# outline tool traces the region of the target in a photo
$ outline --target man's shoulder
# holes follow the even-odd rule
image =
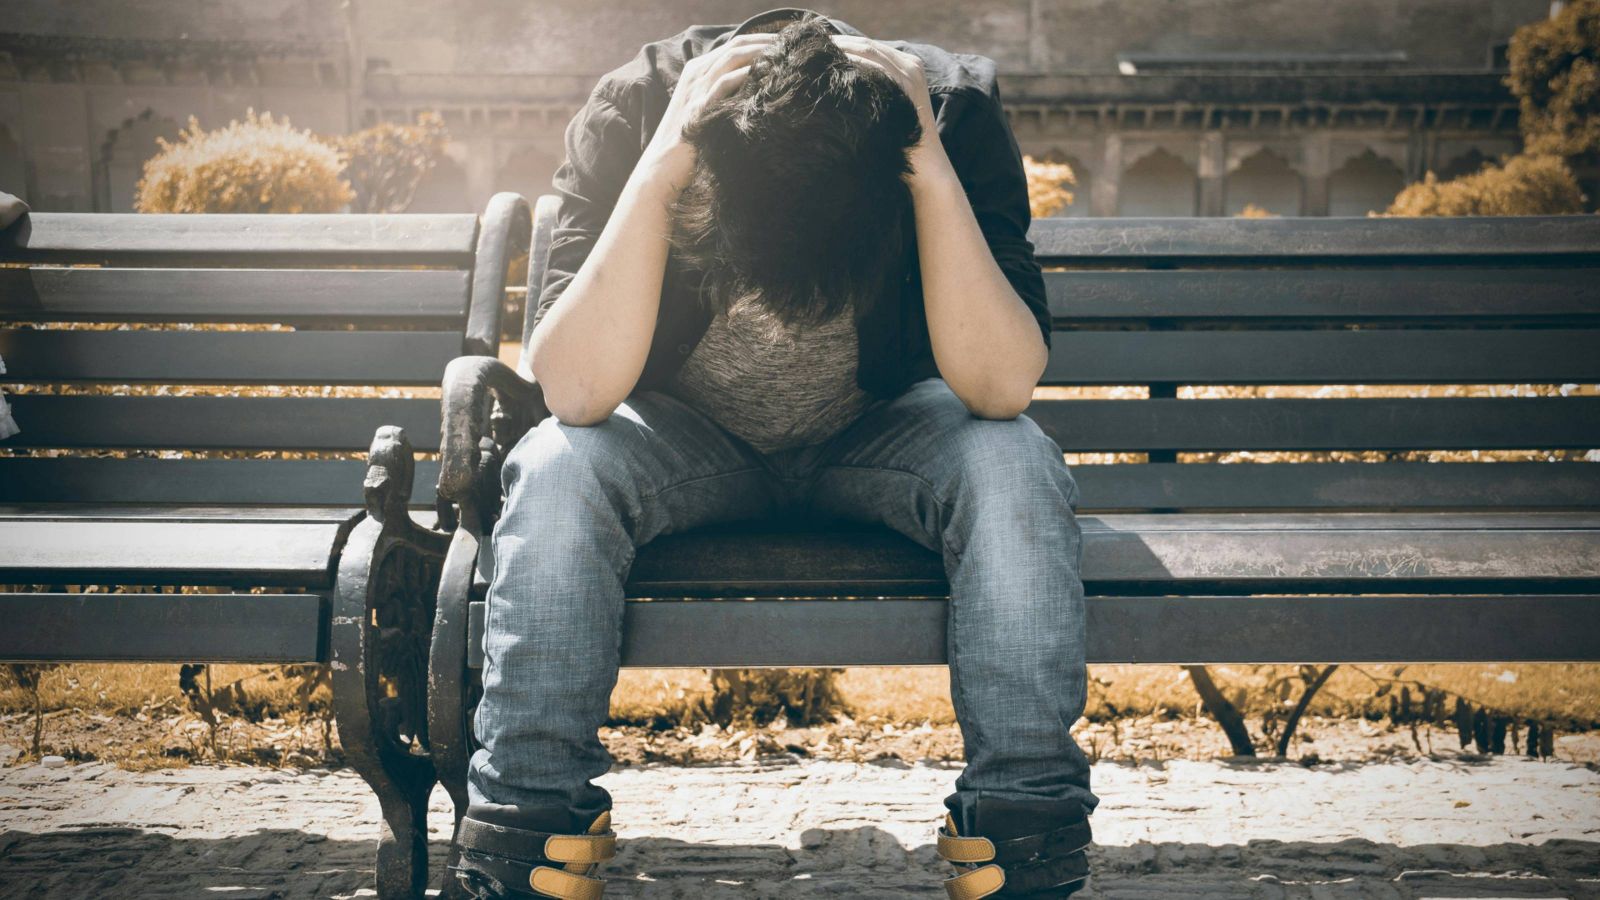
[[[595,95],[619,105],[624,105],[630,95],[642,90],[670,91],[677,81],[687,60],[705,53],[719,37],[737,28],[738,24],[692,25],[673,35],[645,43],[627,62],[603,74],[599,79],[594,90]]]
[[[897,40],[888,40],[884,42],[917,56],[923,61],[925,75],[930,91],[936,93],[970,91],[984,95],[993,93],[997,78],[997,63],[991,58],[980,54],[951,51],[935,44]]]

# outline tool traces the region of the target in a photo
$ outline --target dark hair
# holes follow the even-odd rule
[[[877,69],[858,64],[832,41],[822,19],[809,17],[782,28],[772,45],[752,64],[750,76],[735,93],[710,106],[683,131],[696,153],[695,173],[672,206],[671,245],[686,269],[700,273],[701,298],[714,312],[748,296],[786,324],[816,324],[838,314],[852,302],[859,317],[898,277],[907,240],[914,240],[908,152],[923,133],[914,104],[894,80]]]

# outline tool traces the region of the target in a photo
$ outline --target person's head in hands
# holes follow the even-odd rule
[[[687,267],[705,273],[702,298],[717,310],[741,298],[749,298],[787,324],[813,324],[831,317],[853,302],[858,315],[891,288],[906,241],[915,241],[910,190],[904,178],[911,170],[908,152],[922,137],[917,109],[904,90],[883,72],[856,62],[832,40],[824,19],[806,18],[783,27],[737,91],[710,106],[682,132],[697,154],[693,176],[674,204],[672,246]]]

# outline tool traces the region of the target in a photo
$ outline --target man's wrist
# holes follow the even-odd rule
[[[959,178],[940,141],[936,136],[931,140],[918,145],[911,153],[909,157],[913,171],[909,181],[914,195],[920,191],[931,189],[937,189],[953,184],[959,188]]]
[[[681,194],[692,171],[686,173],[670,159],[647,154],[636,167],[626,189],[649,201],[670,204]]]

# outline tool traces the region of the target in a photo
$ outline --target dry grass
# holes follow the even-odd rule
[[[1582,664],[1464,665],[1420,665],[1406,667],[1404,676],[1519,716],[1566,722],[1579,727],[1600,726],[1600,665]],[[72,664],[51,669],[41,678],[40,697],[46,713],[68,710],[117,715],[164,707],[183,708],[176,665]],[[943,667],[846,668],[839,683],[854,718],[877,716],[890,721],[947,723],[955,721],[950,699],[948,670]],[[1094,720],[1144,716],[1186,716],[1196,714],[1198,702],[1184,672],[1177,666],[1090,666],[1091,686],[1087,717]],[[697,669],[623,669],[610,703],[614,721],[635,723],[674,719],[711,689],[707,671]],[[1374,698],[1374,685],[1361,671],[1387,678],[1393,666],[1342,667],[1311,707],[1316,715],[1377,716],[1387,709],[1387,701]],[[1260,715],[1273,700],[1265,687],[1292,666],[1218,665],[1211,668],[1220,685],[1247,715]],[[296,704],[294,684],[273,677],[274,667],[220,664],[211,670],[216,687],[238,681],[259,704],[282,714]],[[9,681],[0,681],[0,713],[13,714],[31,710],[32,698]]]

